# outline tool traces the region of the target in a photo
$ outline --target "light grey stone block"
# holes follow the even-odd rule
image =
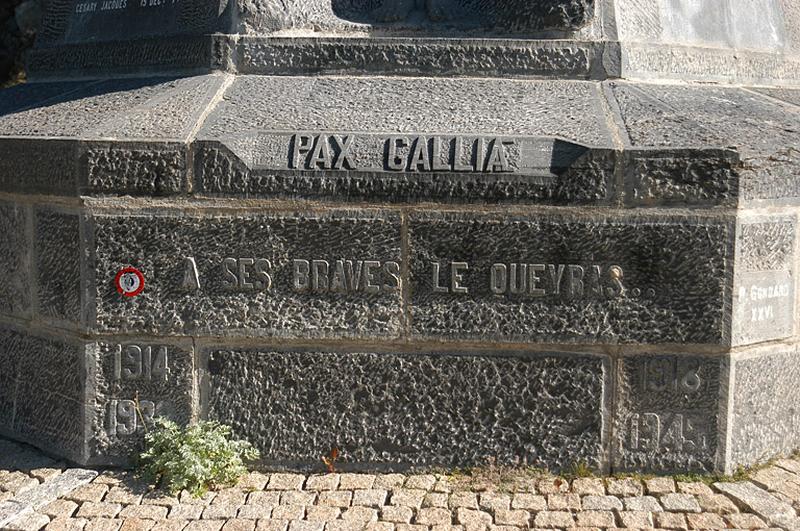
[[[786,526],[794,530],[800,522],[795,511],[791,505],[776,498],[766,491],[756,487],[752,482],[745,482],[735,483],[714,483],[715,488],[751,510],[773,525]]]

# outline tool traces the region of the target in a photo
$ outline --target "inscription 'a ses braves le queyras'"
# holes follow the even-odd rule
[[[516,167],[516,151],[511,149],[517,144],[516,140],[497,137],[483,137],[403,136],[386,137],[381,143],[382,153],[378,154],[382,161],[382,169],[386,171],[407,172],[448,172],[511,173]],[[359,153],[359,136],[352,134],[343,135],[331,134],[296,134],[291,137],[289,168],[304,170],[366,170],[358,165],[361,158],[373,160],[376,154]]]

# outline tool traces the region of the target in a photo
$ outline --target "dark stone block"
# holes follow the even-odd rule
[[[718,468],[717,450],[720,433],[720,402],[720,379],[726,374],[720,357],[707,357],[643,355],[623,357],[617,361],[617,386],[615,398],[613,468],[619,471],[683,472],[687,471],[710,472]]]
[[[89,193],[107,193],[158,196],[171,195],[187,191],[188,187],[186,180],[186,147],[180,144],[108,143],[93,143],[85,151],[85,160],[87,179],[85,191]]]
[[[449,213],[412,215],[409,226],[411,257],[411,331],[416,338],[599,344],[628,343],[728,344],[729,336],[728,303],[733,270],[733,224],[725,219],[675,216],[654,218],[639,216],[584,218],[574,215],[498,216]]]
[[[37,311],[40,316],[59,321],[79,322],[81,318],[82,287],[81,280],[80,224],[79,215],[40,208],[35,209],[34,231],[35,239],[34,243],[37,280]]]
[[[154,417],[165,417],[180,423],[186,423],[192,418],[194,389],[194,373],[193,348],[189,345],[166,343],[101,341],[92,346],[90,362],[94,378],[91,393],[89,429],[91,429],[88,456],[90,462],[126,464],[142,448],[143,434],[151,427]]]
[[[0,416],[0,426],[8,435],[79,461],[83,455],[84,435],[82,422],[84,412],[83,377],[83,349],[80,342],[58,341],[5,328],[0,331],[0,360],[3,364],[0,379],[4,385],[0,397],[3,412]]]
[[[338,211],[324,214],[287,212],[264,215],[252,212],[233,215],[94,215],[93,222],[96,289],[96,328],[102,331],[171,334],[208,334],[293,337],[340,337],[390,338],[399,336],[403,320],[400,279],[400,216],[376,211]],[[138,267],[146,279],[144,292],[130,299],[118,293],[113,282],[118,271],[127,266]]]
[[[0,225],[3,229],[0,233],[0,269],[4,272],[0,278],[0,312],[10,315],[26,317],[30,315],[31,307],[32,289],[31,266],[32,262],[31,253],[31,212],[29,208],[21,205],[5,202],[0,202]]]
[[[207,401],[210,417],[233,426],[237,434],[251,440],[271,463],[314,465],[335,446],[343,451],[342,467],[466,466],[484,463],[494,457],[499,464],[523,463],[563,470],[581,459],[597,470],[605,467],[603,409],[608,363],[601,358],[575,355],[512,356],[489,354],[410,354],[292,351],[215,350],[209,353]]]
[[[0,138],[0,149],[4,154],[0,159],[0,189],[7,192],[33,194],[77,195],[77,177],[78,143],[73,140],[48,139],[16,137],[14,138]]]
[[[797,406],[800,402],[800,355],[796,346],[760,349],[734,355],[733,369],[732,412],[729,425],[730,455],[728,467],[731,471],[739,465],[748,466],[765,462],[777,456],[788,455],[795,451],[800,444],[800,410]]]

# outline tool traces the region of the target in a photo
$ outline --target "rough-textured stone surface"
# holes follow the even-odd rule
[[[3,327],[0,331],[0,424],[0,430],[6,434],[76,460],[81,460],[83,455],[84,433],[82,428],[83,408],[83,388],[82,349],[76,344],[39,337]]]
[[[82,289],[81,277],[80,220],[77,214],[41,208],[34,211],[34,247],[37,294],[37,313],[48,320],[76,322],[81,321]]]
[[[735,357],[733,363],[733,407],[730,422],[730,436],[731,454],[728,467],[732,470],[739,464],[749,464],[767,461],[775,456],[790,453],[800,445],[800,414],[796,406],[800,398],[800,355],[795,348],[771,348],[758,350],[746,355]]]
[[[300,213],[211,216],[95,216],[93,221],[96,250],[96,325],[99,330],[165,333],[209,333],[295,337],[394,337],[399,333],[402,321],[400,267],[400,230],[398,216],[374,211],[342,211],[324,214]],[[146,276],[145,292],[126,301],[114,288],[114,278],[118,270],[132,264]]]
[[[392,466],[414,464],[466,465],[479,463],[489,454],[502,463],[521,461],[556,469],[568,466],[578,456],[596,469],[604,466],[602,450],[603,427],[602,412],[605,367],[602,359],[576,356],[522,358],[495,356],[359,354],[308,352],[267,352],[222,350],[209,352],[208,405],[211,417],[233,426],[236,433],[252,441],[269,461],[314,461],[335,445],[343,451],[341,466]],[[331,406],[348,414],[331,414]]]
[[[686,470],[711,471],[716,468],[720,390],[720,381],[723,376],[723,360],[713,357],[668,356],[650,356],[627,356],[617,361],[617,386],[613,467],[619,470],[650,470],[665,472]]]
[[[618,218],[586,219],[552,216],[502,218],[455,214],[420,214],[410,219],[412,331],[415,336],[445,339],[477,339],[597,343],[726,343],[725,286],[731,279],[731,228],[724,220],[693,218]]]
[[[121,145],[115,144],[95,144],[86,150],[87,181],[85,186],[88,192],[159,196],[179,193],[187,190],[189,184],[185,182],[186,162],[186,153],[180,144],[170,144],[155,146],[151,144],[127,144]]]
[[[31,220],[32,214],[29,208],[13,203],[0,202],[0,226],[4,227],[0,235],[0,264],[3,274],[0,278],[0,310],[3,314],[25,317],[30,315],[32,305],[31,296],[33,279],[31,273],[32,260],[30,244],[31,238]]]
[[[155,417],[166,417],[181,423],[187,423],[192,417],[194,386],[193,348],[189,345],[170,343],[132,342],[125,341],[111,342],[102,341],[93,345],[89,357],[92,378],[91,389],[90,427],[92,434],[89,443],[89,460],[101,462],[125,463],[140,449],[144,432],[150,428]]]

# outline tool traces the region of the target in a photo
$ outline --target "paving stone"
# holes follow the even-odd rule
[[[195,520],[189,522],[184,530],[185,531],[220,531],[223,525],[224,525],[224,521],[218,520]]]
[[[362,523],[364,524],[378,520],[378,510],[366,507],[351,507],[341,512],[341,519],[346,521]]]
[[[603,480],[599,478],[578,478],[572,481],[571,490],[574,494],[583,495],[605,495],[606,491],[605,488],[605,484]]]
[[[800,502],[800,478],[794,474],[779,467],[769,467],[757,471],[751,475],[750,480],[755,484],[771,491],[787,497],[790,502]]]
[[[230,503],[221,503],[217,504],[212,504],[204,508],[202,515],[202,519],[213,520],[235,518],[237,514],[239,505]]]
[[[376,482],[376,476],[369,474],[360,474],[346,473],[340,475],[340,479],[338,488],[342,490],[365,490],[372,489]],[[399,484],[391,484],[386,486],[386,488],[402,485],[404,478],[404,476],[399,476],[391,475],[392,478],[403,478],[403,479],[399,479]]]
[[[364,529],[364,531],[394,531],[395,525],[391,523],[387,522],[370,522]]]
[[[150,531],[181,531],[188,525],[189,521],[187,520],[173,520],[163,520],[156,523]]]
[[[238,488],[247,491],[257,491],[264,490],[269,480],[269,475],[255,471],[251,471],[240,479],[237,485]]]
[[[762,519],[757,516],[752,514],[734,513],[730,514],[726,514],[724,518],[730,525],[730,527],[742,529],[762,529],[767,528],[767,524]]]
[[[381,489],[369,489],[367,490],[357,490],[353,491],[352,506],[359,506],[374,507],[378,508],[384,506],[388,496],[388,491]]]
[[[678,513],[660,512],[654,514],[655,525],[658,528],[680,530],[684,530],[688,529],[688,524],[685,515]]]
[[[614,527],[615,523],[615,517],[613,512],[609,511],[594,511],[584,510],[576,513],[576,525],[579,527],[588,527],[601,528]]]
[[[447,493],[439,492],[428,492],[423,500],[422,507],[438,507],[445,508],[449,507],[449,497]]]
[[[461,491],[451,493],[449,500],[449,506],[453,509],[462,508],[460,507],[471,509],[478,509],[478,497],[476,493]]]
[[[121,511],[122,507],[119,503],[93,502],[87,501],[81,504],[76,515],[77,517],[90,518],[102,517],[109,518],[113,518]]]
[[[30,476],[34,477],[36,479],[40,482],[44,482],[50,480],[54,478],[63,472],[63,467],[45,467],[33,469],[28,472]]]
[[[775,462],[775,465],[786,470],[795,474],[800,478],[800,461],[796,460],[788,459],[780,459]]]
[[[106,470],[101,473],[94,479],[93,483],[100,484],[105,484],[110,486],[114,486],[119,484],[129,476],[125,472],[110,470]]]
[[[428,531],[428,526],[413,524],[396,524],[395,529],[398,531]]]
[[[791,505],[780,501],[766,491],[749,482],[741,482],[737,483],[716,483],[715,487],[741,505],[747,507],[753,512],[765,519],[770,525],[795,525],[797,516]]]
[[[452,523],[452,514],[449,509],[437,508],[423,508],[418,511],[415,520],[415,524],[430,525],[448,525]]]
[[[599,510],[603,511],[612,510],[623,510],[623,503],[617,496],[586,496],[582,498],[582,504],[583,510]]]
[[[46,527],[50,523],[50,518],[43,514],[35,512],[30,512],[17,518],[5,526],[3,528],[12,531],[38,531]]]
[[[305,476],[299,474],[283,473],[275,473],[270,476],[270,480],[266,487],[267,490],[302,490],[305,480]]]
[[[458,508],[456,511],[456,522],[467,527],[474,526],[488,525],[492,524],[492,516],[487,512],[463,508]]]
[[[576,494],[551,494],[547,496],[548,502],[548,510],[552,511],[567,510],[574,510],[576,511],[581,509],[581,497]]]
[[[132,491],[125,486],[117,486],[111,488],[104,498],[103,500],[110,503],[131,504],[140,504],[144,493]]]
[[[639,497],[624,498],[623,502],[627,511],[632,511],[655,512],[663,511],[663,509],[656,498],[651,496],[637,496]]]
[[[380,488],[387,489],[399,487],[403,485],[406,479],[403,474],[383,474],[375,477],[374,488]],[[369,487],[358,487],[361,488],[371,488]]]
[[[506,509],[506,510],[510,508],[511,498],[510,494],[491,492],[484,492],[479,495],[479,508],[488,511],[492,511]]]
[[[170,508],[168,518],[172,519],[191,520],[200,519],[205,506],[198,505],[194,505],[178,504],[180,505],[175,505]]]
[[[268,519],[271,517],[273,509],[270,507],[259,505],[243,505],[238,507],[237,518],[254,520],[263,519]]]
[[[39,481],[20,471],[14,471],[10,472],[6,471],[4,475],[0,476],[0,490],[11,492],[15,494],[25,491],[39,485]]]
[[[413,516],[414,512],[410,507],[400,506],[385,506],[380,509],[380,519],[388,522],[397,523],[410,523]]]
[[[201,497],[196,497],[187,491],[183,490],[179,495],[179,501],[181,504],[200,505],[210,505],[216,496],[216,492],[212,491],[205,492]]]
[[[51,519],[50,523],[45,527],[46,531],[82,531],[89,521],[83,518],[56,517]]]
[[[218,491],[210,505],[219,504],[239,505],[244,504],[250,492],[248,492],[238,488],[231,488]],[[281,497],[286,494],[282,492]],[[308,495],[313,497],[313,493]],[[296,493],[295,491],[291,491],[292,493]]]
[[[608,494],[613,496],[628,497],[635,497],[642,496],[644,492],[644,489],[641,481],[633,478],[624,478],[620,479],[612,478],[607,481],[606,487]]]
[[[137,518],[155,520],[161,520],[166,518],[169,510],[168,507],[152,505],[128,505],[122,509],[117,518]]]
[[[287,531],[288,525],[288,521],[286,520],[268,519],[270,520],[258,520],[256,528],[257,531]]]
[[[535,527],[544,528],[551,528],[574,527],[574,518],[572,513],[564,511],[543,511],[536,514],[534,521]]]
[[[340,481],[340,474],[325,474],[323,475],[313,475],[308,477],[305,484],[305,489],[311,491],[335,490],[339,487]]]
[[[678,492],[686,494],[697,495],[710,495],[714,493],[712,489],[707,485],[703,483],[699,482],[677,482],[677,488]]]
[[[310,506],[306,508],[306,514],[305,518],[310,521],[321,521],[325,522],[337,519],[341,513],[341,509],[337,507],[319,506]]]
[[[147,519],[135,518],[124,519],[122,526],[120,527],[120,531],[150,531],[153,526],[155,525],[155,521]]]
[[[542,511],[547,510],[547,501],[545,497],[541,495],[522,493],[518,493],[513,496],[511,507],[514,509],[525,509],[535,511]]]
[[[89,519],[83,531],[117,531],[121,527],[123,520],[119,519],[99,518]]]
[[[323,531],[325,528],[325,524],[321,522],[312,522],[300,520],[290,520],[288,530],[291,531]]]
[[[39,509],[39,512],[48,516],[52,519],[63,518],[68,518],[72,516],[78,508],[78,504],[70,500],[64,499],[59,499],[49,503],[43,507]]]
[[[648,494],[653,495],[667,494],[676,492],[676,485],[674,479],[666,477],[658,477],[644,480],[645,490]]]
[[[537,492],[541,494],[552,494],[565,493],[569,491],[569,483],[561,478],[547,478],[543,479],[537,480],[536,487]]]
[[[722,529],[727,528],[727,525],[720,515],[710,513],[701,513],[697,514],[687,514],[686,516],[689,528],[692,529]]]
[[[237,519],[228,521],[222,526],[222,531],[254,531],[256,524],[255,520],[237,518]]]
[[[246,503],[271,507],[279,506],[281,493],[274,491],[264,491],[262,492],[253,492],[248,495]]]
[[[739,511],[738,507],[727,497],[721,494],[713,494],[709,495],[701,495],[694,497],[700,507],[702,512],[706,512],[715,513],[723,515],[738,513]]]
[[[528,527],[530,524],[530,520],[531,516],[529,511],[525,510],[496,509],[494,515],[495,524],[499,525],[523,527]]]
[[[351,491],[339,490],[341,491],[323,491],[319,493],[319,499],[318,504],[334,507],[349,507],[351,503],[353,494]]]
[[[619,517],[623,527],[636,528],[648,528],[653,527],[653,520],[651,512],[635,511],[621,511],[617,513]]]
[[[695,496],[687,494],[673,493],[662,495],[660,498],[661,505],[663,506],[664,510],[674,512],[701,512],[701,508]]]
[[[424,498],[427,493],[424,490],[416,489],[396,488],[392,490],[389,503],[392,505],[400,505],[415,508],[421,508]]]
[[[300,506],[280,505],[273,508],[271,519],[282,520],[300,520],[304,518],[305,514],[305,506]]]
[[[313,505],[317,495],[314,491],[309,492],[303,491],[285,491],[281,493],[280,503],[286,505],[301,505],[308,506]],[[244,499],[243,501],[240,503],[244,503]]]
[[[335,520],[337,521],[328,522],[324,524],[325,531],[363,531],[366,525],[362,523],[353,521]]]
[[[80,503],[83,502],[100,502],[109,489],[109,485],[95,483],[91,483],[80,487],[74,490],[67,495],[66,498]]]
[[[409,489],[414,489],[431,490],[436,484],[437,480],[434,475],[426,474],[424,475],[414,475],[407,477],[407,478],[403,486]]]
[[[160,490],[154,490],[143,495],[141,504],[146,505],[154,505],[167,507],[171,507],[180,503],[178,498],[175,496],[171,496]]]

